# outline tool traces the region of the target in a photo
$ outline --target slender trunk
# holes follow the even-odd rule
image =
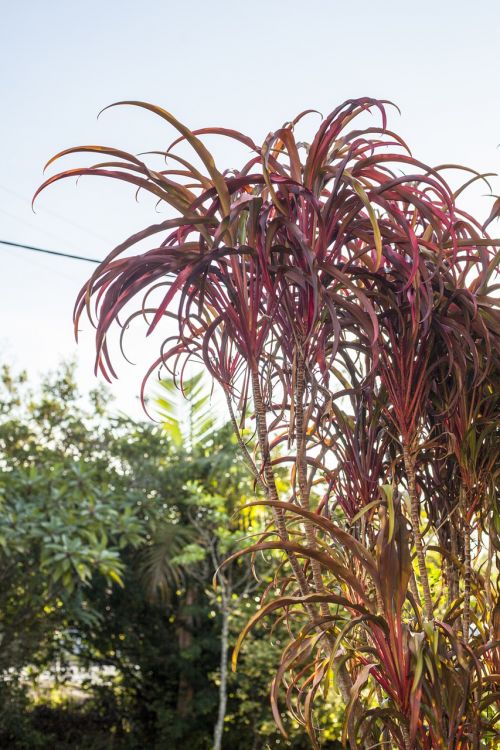
[[[266,486],[261,477],[253,459],[249,452],[247,447],[242,438],[240,431],[234,412],[229,392],[225,389],[226,400],[230,416],[230,419],[237,442],[244,461],[257,483],[265,493]]]
[[[492,594],[492,566],[494,557],[493,540],[491,530],[488,535],[489,536],[488,547],[488,552],[487,563],[485,573],[485,591],[487,603],[490,610],[492,612],[494,605]]]
[[[310,500],[309,486],[307,472],[307,425],[304,416],[305,370],[305,366],[302,355],[298,355],[296,361],[295,406],[295,433],[297,454],[296,459],[300,501],[303,508],[309,510]],[[311,560],[311,566],[315,590],[319,593],[324,592],[322,572],[320,563],[316,560]],[[314,550],[317,546],[314,526],[311,521],[304,519],[304,527],[307,545]],[[330,613],[328,604],[321,603],[320,610],[323,617],[328,617]]]
[[[416,581],[414,569],[413,570],[413,563],[410,572],[409,586],[415,600],[417,606],[421,607],[421,601]]]
[[[450,521],[450,543],[452,558],[450,562],[451,592],[451,597],[452,601],[456,601],[459,596],[459,574],[456,561],[459,561],[459,556],[457,534],[454,524]],[[453,622],[453,630],[456,632],[460,624],[460,618],[456,618]]]
[[[262,398],[258,370],[252,370],[252,385],[259,445],[261,453],[266,491],[266,497],[274,501],[279,501],[279,496],[277,490],[269,449],[269,442],[265,409]],[[303,596],[310,593],[310,587],[295,553],[289,553],[288,558],[301,593]],[[351,695],[352,681],[346,667],[342,665],[338,671],[338,685],[344,701],[348,703]],[[288,541],[289,537],[283,513],[280,509],[273,509],[273,514],[277,530],[281,540]],[[351,714],[350,723],[349,721],[351,733],[363,713],[358,705]],[[318,623],[317,608],[311,605],[306,605],[306,610],[313,623]],[[325,643],[327,653],[331,655],[333,642],[327,633]],[[322,628],[318,624],[318,629],[321,633]],[[368,747],[368,741],[364,745]]]
[[[471,534],[470,525],[466,517],[463,524],[465,525],[464,532],[464,591],[463,614],[462,623],[463,621],[463,639],[467,644],[469,637],[471,598]]]
[[[429,582],[427,571],[422,537],[420,529],[420,506],[416,487],[415,468],[415,461],[405,444],[403,449],[404,453],[404,463],[407,476],[411,510],[411,518],[418,564],[420,584],[421,584],[423,591],[425,614],[427,620],[433,620],[433,608]]]
[[[452,605],[454,598],[453,584],[454,582],[454,568],[452,559],[448,556],[442,555],[442,561],[444,572],[444,583],[446,590],[446,601],[448,610]],[[439,542],[442,547],[451,551],[451,520],[448,520],[441,536],[439,536]],[[450,544],[448,544],[448,539],[450,539]]]
[[[446,590],[447,603],[447,607],[450,608],[453,600],[452,583],[452,565],[450,561],[442,555],[442,559],[444,571],[444,582]]]
[[[218,715],[214,730],[214,750],[221,750],[222,746],[222,739],[227,702],[227,684],[228,662],[229,634],[229,595],[227,589],[226,581],[221,581],[221,614],[222,618],[221,639],[220,662],[220,675],[219,696]]]
[[[252,385],[258,438],[261,454],[266,491],[266,495],[270,500],[280,502],[270,456],[268,432],[264,405],[263,403],[258,372],[255,369],[252,373]],[[290,563],[301,593],[304,596],[311,592],[302,568],[295,554],[291,551],[288,555]],[[283,511],[278,508],[273,508],[273,515],[279,536],[282,541],[288,541],[289,537],[284,518]]]
[[[406,726],[401,726],[401,730],[403,737],[404,746],[405,750],[411,750],[411,745],[410,736],[408,730]]]
[[[309,509],[309,498],[307,474],[307,450],[306,437],[307,425],[304,420],[304,407],[305,377],[305,367],[303,359],[300,355],[296,363],[295,402],[295,435],[297,451],[296,460],[300,502],[303,508]]]

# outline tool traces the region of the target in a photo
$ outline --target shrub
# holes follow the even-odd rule
[[[500,607],[495,587],[494,558],[499,549],[500,516],[494,493],[498,470],[498,362],[500,323],[495,281],[498,242],[486,230],[500,211],[500,198],[483,226],[459,205],[462,188],[486,177],[468,169],[466,184],[454,190],[444,176],[446,166],[432,168],[413,157],[401,137],[386,127],[386,102],[365,98],[345,102],[323,120],[310,143],[299,142],[295,134],[306,112],[269,135],[260,147],[244,134],[220,127],[191,131],[162,108],[138,102],[127,103],[150,110],[178,130],[179,136],[164,153],[170,168],[156,170],[137,157],[118,149],[90,146],[70,149],[57,156],[87,151],[109,161],[56,174],[39,189],[67,176],[96,175],[125,181],[173,209],[173,216],[143,229],[116,247],[91,277],[76,302],[75,325],[96,302],[96,367],[108,378],[115,376],[107,336],[114,322],[125,328],[139,315],[146,317],[148,334],[170,317],[177,325],[144,379],[162,366],[181,379],[188,362],[201,362],[224,392],[242,453],[275,524],[250,551],[280,550],[284,557],[260,609],[242,635],[261,617],[275,615],[289,622],[289,636],[271,690],[275,721],[286,734],[278,704],[281,683],[289,712],[306,727],[314,747],[319,747],[313,715],[314,699],[334,682],[346,702],[343,742],[367,747],[382,741],[399,748],[474,748],[497,737]],[[220,172],[202,139],[207,134],[238,140],[253,153],[239,170]],[[290,465],[292,491],[284,497],[276,478],[277,466]],[[252,418],[259,450],[250,454],[241,429]],[[183,141],[193,148],[196,166],[174,149]],[[381,124],[356,122],[370,111],[379,111]],[[148,241],[146,252],[135,246]]]

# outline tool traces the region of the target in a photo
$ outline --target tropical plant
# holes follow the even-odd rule
[[[239,446],[274,522],[250,551],[278,550],[284,555],[260,609],[243,632],[265,615],[287,620],[290,635],[270,691],[276,723],[286,734],[278,704],[280,683],[284,685],[287,708],[306,728],[315,747],[319,747],[313,712],[315,697],[335,682],[345,700],[344,743],[365,748],[383,742],[397,748],[479,748],[498,739],[500,606],[494,577],[498,565],[500,514],[494,492],[498,477],[498,379],[500,319],[495,282],[500,241],[489,237],[488,226],[500,213],[499,198],[483,226],[459,204],[464,187],[489,177],[467,169],[467,182],[454,190],[443,175],[465,169],[449,164],[433,168],[413,157],[401,137],[386,127],[386,102],[365,98],[345,102],[323,120],[310,143],[296,139],[307,111],[271,134],[258,146],[246,135],[224,128],[189,129],[160,107],[139,102],[120,102],[150,110],[176,129],[180,135],[161,153],[172,166],[156,169],[138,157],[115,148],[89,146],[67,149],[53,158],[85,151],[100,156],[99,164],[64,171],[49,178],[39,189],[70,176],[95,175],[126,181],[173,210],[173,217],[153,224],[119,244],[100,265],[78,297],[75,312],[76,328],[95,299],[97,368],[109,379],[115,376],[107,338],[114,322],[124,330],[139,316],[145,317],[149,334],[168,318],[176,324],[146,376],[163,367],[181,382],[189,362],[201,363],[223,390]],[[201,138],[209,134],[237,140],[253,153],[238,170],[220,172]],[[291,492],[281,493],[276,470],[289,465]],[[257,447],[252,454],[244,439],[248,424],[255,428]],[[195,151],[195,165],[178,151],[187,143]],[[365,119],[372,110],[380,114],[380,125]],[[148,241],[146,252],[135,246]]]

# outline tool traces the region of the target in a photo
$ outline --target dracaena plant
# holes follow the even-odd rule
[[[111,328],[144,317],[148,333],[174,319],[175,326],[144,377],[163,367],[180,381],[188,363],[200,362],[223,390],[242,454],[255,480],[256,502],[268,506],[273,517],[265,534],[245,554],[274,550],[274,584],[263,592],[262,608],[248,625],[268,617],[288,622],[289,636],[271,688],[272,709],[282,733],[281,703],[306,728],[314,747],[320,747],[314,717],[314,700],[330,689],[339,688],[345,702],[343,742],[351,747],[480,748],[498,740],[500,604],[497,585],[500,516],[494,493],[498,477],[498,378],[500,317],[495,293],[499,242],[489,235],[488,226],[500,214],[500,198],[483,226],[461,207],[461,193],[468,184],[489,178],[468,169],[466,184],[454,190],[445,177],[447,167],[432,168],[413,157],[403,140],[386,126],[386,102],[366,98],[347,101],[326,117],[308,143],[296,139],[307,111],[268,136],[260,147],[246,135],[224,128],[189,129],[162,108],[139,102],[121,102],[150,110],[179,132],[171,147],[150,158],[165,157],[159,169],[120,149],[92,146],[72,148],[56,156],[86,152],[99,156],[99,163],[54,174],[40,189],[69,176],[94,175],[126,181],[168,207],[171,216],[129,237],[108,255],[81,291],[74,310],[77,329],[85,311],[96,324],[97,368],[108,378],[115,376],[107,341]],[[251,152],[240,169],[221,172],[204,144],[205,134],[234,139]],[[255,450],[246,444],[244,424],[256,430]],[[291,469],[288,490],[276,478],[284,465]],[[192,161],[182,155],[187,144],[195,154]],[[247,627],[234,651],[237,658]]]

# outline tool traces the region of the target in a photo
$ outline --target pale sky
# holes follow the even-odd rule
[[[118,0],[0,0],[0,238],[100,258],[128,235],[157,219],[148,200],[136,205],[131,188],[98,178],[59,183],[41,196],[34,215],[29,205],[47,159],[62,148],[88,143],[111,145],[135,152],[164,148],[174,134],[162,121],[143,111],[117,108],[96,119],[99,109],[119,99],[141,99],[166,107],[191,128],[218,125],[240,129],[259,141],[303,109],[312,108],[327,113],[347,98],[367,95],[394,100],[403,112],[391,114],[390,125],[407,140],[415,156],[428,163],[462,163],[483,171],[500,172],[500,0],[424,0],[420,2],[311,0],[193,1],[189,3]],[[94,385],[91,326],[87,325],[77,348],[72,335],[72,307],[77,292],[94,268],[89,264],[44,256],[0,246],[0,361],[27,368],[33,377],[54,367],[63,358],[77,357],[82,389]],[[112,387],[119,409],[135,416],[142,415],[136,399],[141,374],[154,353],[154,342],[146,349],[138,332],[130,337],[129,352],[137,367],[117,361],[120,380]],[[248,154],[213,142],[220,169],[238,165]],[[485,218],[492,202],[481,198],[484,188],[471,198],[471,209]],[[310,120],[311,134],[319,121]]]

